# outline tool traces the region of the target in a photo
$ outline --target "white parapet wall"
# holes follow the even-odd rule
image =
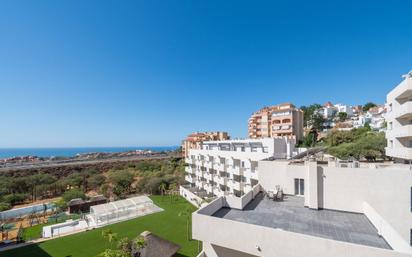
[[[210,204],[196,212],[192,214],[193,232],[193,238],[204,242],[204,244],[213,247],[208,247],[208,256],[226,256],[215,252],[209,252],[221,247],[244,253],[244,256],[268,256],[313,257],[411,257],[412,255],[408,254],[404,254],[396,251],[378,248],[338,241],[296,233],[268,227],[261,226],[210,216],[224,206],[224,198],[219,198]]]
[[[51,225],[43,227],[42,232],[42,237],[45,238],[50,238],[68,234],[75,232],[81,231],[86,229],[89,227],[86,221],[82,219],[77,219],[79,220],[68,220],[65,222]]]
[[[385,239],[391,246],[395,250],[404,253],[412,254],[412,249],[395,229],[384,219],[380,215],[373,207],[368,204],[369,203],[363,202],[363,212],[368,219],[377,229],[379,234],[385,238]]]
[[[179,189],[180,195],[183,197],[189,202],[196,207],[199,208],[199,207],[207,205],[207,202],[200,197],[195,194],[186,188],[182,186],[180,186]]]
[[[224,197],[225,203],[225,207],[230,207],[228,208],[243,210],[248,203],[255,198],[257,194],[261,191],[261,186],[262,185],[258,184],[253,187],[254,188],[243,195],[244,196],[238,197],[230,195]]]

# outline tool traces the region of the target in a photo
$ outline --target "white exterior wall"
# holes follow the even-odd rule
[[[270,189],[279,184],[286,194],[294,194],[294,178],[300,178],[305,180],[305,206],[316,209],[316,205],[320,208],[361,213],[364,213],[381,233],[389,244],[398,251],[412,253],[412,249],[409,244],[410,240],[410,229],[412,229],[411,195],[412,179],[412,173],[408,167],[402,166],[397,166],[382,168],[343,168],[318,166],[314,169],[313,164],[301,165],[290,165],[286,162],[278,162],[262,161],[258,163],[260,168],[259,177],[260,183],[264,189]],[[315,180],[318,186],[313,186]]]
[[[203,142],[202,149],[193,149],[189,150],[189,154],[185,162],[189,165],[186,169],[186,181],[199,188],[206,190],[206,192],[217,196],[230,195],[235,195],[239,196],[251,190],[258,182],[258,169],[257,165],[258,161],[271,157],[286,159],[292,155],[294,151],[295,140],[286,138],[266,138],[264,139],[232,140]],[[224,148],[223,145],[230,147],[230,150]],[[250,145],[260,146],[253,149]]]
[[[348,105],[341,104],[338,104],[334,105],[337,110],[337,112],[342,112],[347,113],[348,117],[354,116],[353,115],[353,107]]]
[[[396,158],[407,160],[412,160],[412,71],[409,74],[404,76],[404,80],[387,95],[387,113],[385,117],[387,122],[387,126],[386,137],[388,141],[386,151],[386,155]]]

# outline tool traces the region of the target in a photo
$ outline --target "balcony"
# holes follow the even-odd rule
[[[239,175],[240,176],[244,174],[245,168],[243,168],[239,166],[234,166],[230,165],[229,167],[228,165],[227,172],[235,175]]]
[[[186,181],[192,184],[196,183],[196,177],[191,176],[187,175],[186,174],[185,179]]]
[[[204,167],[208,168],[209,169],[213,169],[214,167],[213,162],[209,161],[205,161],[204,163]]]
[[[195,164],[195,159],[189,158],[185,158],[185,163],[190,164]]]
[[[412,117],[412,101],[408,101],[401,105],[395,108],[394,108],[392,112],[388,112],[387,115],[388,118],[401,119],[408,118]]]
[[[244,191],[244,184],[246,183],[242,182],[234,181],[232,183],[232,188],[235,190],[240,191]]]
[[[228,179],[227,177],[218,177],[220,178],[216,181],[221,185],[227,185]]]
[[[205,182],[200,180],[197,180],[196,178],[195,183],[196,187],[203,189],[203,188],[205,184]]]
[[[188,173],[192,174],[196,174],[196,170],[189,166],[185,167],[185,172]]]
[[[390,148],[392,147],[386,147],[385,149],[387,157],[388,156],[403,159],[412,159],[412,148],[402,147]]]
[[[208,173],[205,173],[203,177],[207,180],[212,180],[212,176],[213,178],[212,174]]]
[[[412,124],[408,124],[408,125],[401,126],[394,129],[388,129],[386,132],[389,138],[390,137],[399,138],[412,137]]]
[[[195,164],[197,165],[195,166],[202,167],[204,166],[204,160],[196,160]]]
[[[218,163],[214,165],[214,168],[219,171],[226,171],[227,169],[227,165],[220,163]]]
[[[200,170],[196,170],[196,175],[200,177],[203,177],[204,173],[204,172]]]

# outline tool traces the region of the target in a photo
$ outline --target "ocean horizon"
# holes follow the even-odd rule
[[[5,158],[17,157],[24,156],[52,157],[70,157],[75,156],[78,154],[82,154],[94,152],[105,153],[116,153],[130,151],[139,150],[164,151],[168,151],[175,150],[180,146],[138,146],[134,147],[61,147],[39,148],[0,148],[0,159]]]

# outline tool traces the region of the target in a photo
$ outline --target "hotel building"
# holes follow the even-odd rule
[[[386,136],[387,140],[386,155],[395,158],[397,161],[409,163],[412,159],[412,70],[409,73],[403,76],[404,80],[387,95],[387,112],[385,117],[387,125]]]
[[[269,107],[265,107],[258,111],[252,114],[248,122],[248,130],[249,138],[263,138],[272,137],[272,138],[285,136],[290,137],[294,137],[298,141],[303,138],[303,111],[297,108],[293,104],[287,103]]]
[[[258,184],[241,197],[221,196],[192,214],[193,239],[203,241],[203,250],[198,257],[253,257],[257,256],[312,257],[412,257],[412,228],[412,174],[408,165],[379,165],[365,168],[343,167],[331,162],[322,166],[314,161],[302,163],[293,163],[286,161],[259,161]],[[270,192],[281,189],[284,195],[283,199],[274,200],[268,197]]]
[[[258,161],[269,158],[282,159],[289,158],[298,152],[294,147],[297,142],[293,139],[284,137],[285,138],[274,138],[218,141],[206,141],[201,143],[199,149],[190,149],[185,160],[187,164],[185,180],[189,183],[191,188],[198,191],[197,194],[204,193],[210,196],[214,196],[233,195],[238,197],[251,190],[254,186],[258,184]]]
[[[217,131],[213,132],[197,132],[189,135],[182,143],[182,151],[183,157],[187,157],[188,151],[191,149],[199,149],[201,145],[202,142],[207,141],[227,140],[231,139],[227,132]]]

